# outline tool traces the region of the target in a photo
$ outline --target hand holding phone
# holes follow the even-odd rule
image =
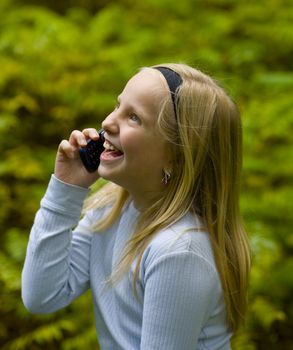
[[[99,133],[99,137],[98,141],[90,140],[85,147],[81,147],[79,150],[80,157],[84,165],[88,172],[93,172],[97,170],[100,163],[100,156],[104,149],[103,145],[105,140],[104,135],[105,131],[102,129],[97,133]]]

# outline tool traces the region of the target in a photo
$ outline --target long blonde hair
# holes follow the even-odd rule
[[[242,161],[242,131],[240,115],[234,103],[221,87],[211,78],[200,71],[183,64],[163,64],[162,66],[172,69],[182,77],[182,83],[177,92],[176,108],[177,120],[172,112],[171,97],[163,101],[161,111],[158,118],[158,129],[170,147],[173,157],[172,177],[162,196],[146,210],[140,214],[133,236],[129,241],[112,280],[118,280],[137,257],[134,281],[135,285],[142,256],[146,248],[158,231],[183,217],[187,212],[192,211],[201,217],[205,223],[209,234],[224,293],[228,323],[234,332],[239,326],[245,315],[250,265],[250,250],[247,235],[243,227],[239,209],[239,192]],[[98,230],[102,230],[112,225],[119,216],[129,195],[127,191],[113,184],[108,184],[98,193],[89,199],[86,209],[113,203],[112,211],[97,224]]]

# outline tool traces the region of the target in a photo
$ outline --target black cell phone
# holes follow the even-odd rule
[[[89,141],[85,147],[81,147],[79,150],[80,157],[85,167],[88,171],[88,172],[92,172],[96,171],[100,163],[100,156],[104,149],[103,145],[105,140],[104,135],[105,131],[102,129],[98,132],[100,137],[97,141],[91,140],[89,140]]]

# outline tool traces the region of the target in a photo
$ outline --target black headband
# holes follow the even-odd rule
[[[160,71],[163,75],[166,80],[170,91],[174,109],[176,119],[177,119],[176,106],[176,91],[178,87],[182,84],[182,79],[179,74],[172,70],[172,69],[165,67],[153,67],[156,69]]]

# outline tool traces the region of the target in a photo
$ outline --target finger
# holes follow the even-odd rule
[[[77,147],[79,147],[86,146],[87,142],[86,137],[82,132],[78,130],[73,130],[69,138],[69,143]]]
[[[75,156],[76,151],[76,147],[72,146],[67,140],[62,140],[59,146],[58,151],[65,155],[68,158],[74,158]]]
[[[82,131],[82,132],[88,139],[92,139],[95,140],[99,139],[99,135],[97,130],[94,128],[87,128]]]

